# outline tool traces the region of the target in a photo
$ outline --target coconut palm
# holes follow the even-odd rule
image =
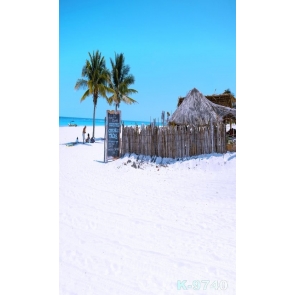
[[[98,97],[100,96],[107,99],[106,92],[113,92],[107,85],[110,80],[110,74],[105,65],[105,59],[98,50],[91,55],[89,52],[89,60],[86,60],[86,64],[82,67],[82,75],[83,79],[78,79],[76,83],[75,88],[77,90],[81,88],[87,89],[81,98],[80,102],[84,101],[89,95],[93,97],[94,110],[93,111],[93,130],[92,137],[96,136],[95,135],[95,114]]]
[[[133,98],[129,97],[130,94],[137,93],[137,90],[129,88],[135,81],[134,75],[129,74],[130,69],[130,65],[125,65],[125,59],[123,54],[115,54],[115,58],[114,62],[110,57],[111,67],[111,81],[109,82],[109,86],[113,91],[111,97],[108,98],[108,102],[111,104],[115,104],[116,110],[120,107],[120,103],[123,102],[127,104],[131,104],[137,102]]]

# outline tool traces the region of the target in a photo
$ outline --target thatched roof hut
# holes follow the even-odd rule
[[[224,93],[222,94],[217,94],[209,95],[205,95],[206,98],[212,102],[219,105],[225,106],[231,108],[235,108],[236,102],[236,98],[230,93]],[[183,101],[185,97],[180,97],[178,98],[177,107],[179,107],[180,105]]]
[[[236,114],[236,110],[234,109],[219,105],[216,104],[207,99],[204,95],[195,88],[190,90],[179,106],[169,119],[169,124],[184,125],[204,125],[210,122],[214,123],[222,121],[226,118],[235,118]]]
[[[206,95],[205,97],[212,102],[219,105],[225,106],[230,108],[234,108],[236,104],[236,98],[230,93],[222,93],[224,94],[220,94]]]

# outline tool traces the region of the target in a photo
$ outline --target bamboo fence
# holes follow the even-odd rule
[[[200,126],[172,126],[158,127],[149,125],[138,127],[132,127],[122,126],[122,130],[121,155],[128,153],[171,158],[180,158],[203,154],[218,153],[226,153],[226,129],[224,123],[220,122],[215,124],[211,123]]]

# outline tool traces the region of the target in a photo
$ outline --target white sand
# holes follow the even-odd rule
[[[155,163],[143,162],[138,170],[130,166],[137,158],[124,158],[108,163],[103,163],[104,142],[100,141],[90,144],[80,144],[67,148],[66,143],[74,141],[77,136],[82,140],[82,127],[60,127],[60,145],[59,152],[60,174],[60,295],[89,294],[127,295],[150,294],[187,294],[236,294],[235,282],[236,220],[235,178],[236,153],[204,155],[185,161],[162,161],[163,165],[159,165],[160,159]],[[95,138],[104,137],[104,127],[96,127]],[[222,280],[226,290],[215,290],[216,282],[219,288]],[[92,134],[92,127],[87,127],[87,133]],[[200,282],[200,290],[193,290],[197,286]],[[205,291],[206,281],[210,283]]]

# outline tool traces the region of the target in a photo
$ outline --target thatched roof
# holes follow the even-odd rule
[[[236,99],[232,94],[228,93],[225,93],[221,94],[217,94],[209,95],[205,95],[206,98],[212,102],[220,105],[232,108],[234,108],[234,107],[236,103]],[[185,97],[180,97],[178,98],[177,107],[179,107],[180,105],[183,101]]]
[[[169,123],[180,125],[190,125],[188,124],[196,125],[200,125],[207,124],[210,122],[214,123],[222,121],[224,117],[236,117],[236,110],[234,109],[215,104],[210,101],[200,92],[196,88],[192,88],[194,89],[190,90],[180,105],[172,115],[169,120]]]
[[[206,95],[205,97],[212,102],[216,104],[217,104],[232,108],[235,106],[236,102],[236,98],[230,93],[222,93],[224,94],[220,94]]]

